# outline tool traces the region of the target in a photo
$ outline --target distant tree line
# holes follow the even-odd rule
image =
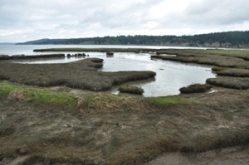
[[[249,31],[234,31],[232,32],[224,32],[204,34],[195,35],[189,36],[191,35],[181,36],[168,35],[160,36],[150,36],[144,35],[126,36],[123,35],[119,36],[107,36],[103,37],[83,38],[59,39],[43,39],[21,43],[17,44],[81,44],[104,45],[164,45],[187,46],[202,46],[225,47],[249,47]]]

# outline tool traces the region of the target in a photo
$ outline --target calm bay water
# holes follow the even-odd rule
[[[96,57],[104,59],[104,67],[99,71],[139,71],[148,70],[156,72],[157,74],[154,80],[137,82],[132,84],[143,88],[145,92],[143,96],[150,97],[172,95],[180,94],[179,88],[185,86],[196,83],[205,83],[206,79],[209,78],[215,77],[211,70],[211,66],[204,66],[192,64],[187,64],[176,62],[159,60],[150,58],[150,54],[146,53],[115,53],[113,57],[110,58],[106,57],[105,53],[95,52],[89,52],[89,57]],[[173,47],[151,46],[119,46],[107,45],[103,46],[89,45],[6,45],[0,45],[0,54],[15,55],[19,54],[32,55],[43,54],[39,52],[33,52],[33,49],[43,48],[68,47],[80,47],[89,48],[102,47],[133,48],[153,48],[157,49],[164,48],[174,48],[185,49],[188,47]],[[77,58],[64,58],[64,59],[32,61],[25,61],[22,63],[35,63],[39,64],[44,63],[63,63],[81,60]],[[118,93],[117,89],[113,89],[112,92],[116,94]],[[66,54],[71,52],[65,52]]]

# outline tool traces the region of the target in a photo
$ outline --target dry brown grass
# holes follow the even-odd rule
[[[77,94],[78,102],[78,107],[80,108],[81,112],[92,112],[90,113],[99,112],[103,112],[101,111],[108,112],[127,111],[142,111],[142,110],[150,107],[148,103],[146,98],[133,96],[119,97],[111,94],[105,93],[85,93],[81,94]]]
[[[13,91],[8,95],[8,99],[18,101],[31,101],[31,98],[27,97],[24,90],[21,90],[17,89]]]
[[[0,139],[0,156],[6,158],[15,158],[23,155],[28,157],[21,164],[34,164],[39,162],[46,164],[60,163],[75,164],[112,164],[116,165],[121,164],[141,164],[148,161],[165,152],[179,151],[184,152],[196,152],[209,150],[215,148],[248,143],[249,115],[249,95],[248,91],[227,91],[223,92],[208,94],[197,94],[169,97],[151,98],[147,98],[131,96],[115,96],[103,93],[96,93],[84,92],[76,95],[79,101],[77,108],[60,105],[8,100],[6,96],[0,97],[1,101],[0,108],[1,116]]]

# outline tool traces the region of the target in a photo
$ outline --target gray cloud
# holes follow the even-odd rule
[[[195,22],[208,23],[216,25],[228,25],[236,23],[242,23],[248,21],[249,21],[248,17],[249,13],[248,7],[249,5],[249,1],[242,0],[238,0],[233,2],[230,0],[217,1],[213,0],[208,0],[210,1],[205,1],[192,4],[195,6],[190,6],[186,11],[187,16],[191,21]]]
[[[88,1],[74,0],[45,0],[41,1],[29,0],[0,0],[0,42],[9,41],[17,42],[37,39],[42,38],[64,38],[87,37],[114,35],[134,35],[138,34],[149,35],[180,35],[212,32],[217,31],[248,30],[249,24],[249,18],[248,20],[249,11],[247,8],[249,5],[249,1],[245,0],[236,0],[238,1],[224,0],[217,1],[213,0],[153,0],[128,0],[124,1],[108,0],[103,1],[97,0]]]

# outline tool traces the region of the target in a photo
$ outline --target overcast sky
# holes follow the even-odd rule
[[[158,0],[0,0],[0,42],[19,42],[39,39],[44,38],[76,38],[102,36],[133,35],[189,35],[214,32],[241,30],[249,30],[249,0]]]

